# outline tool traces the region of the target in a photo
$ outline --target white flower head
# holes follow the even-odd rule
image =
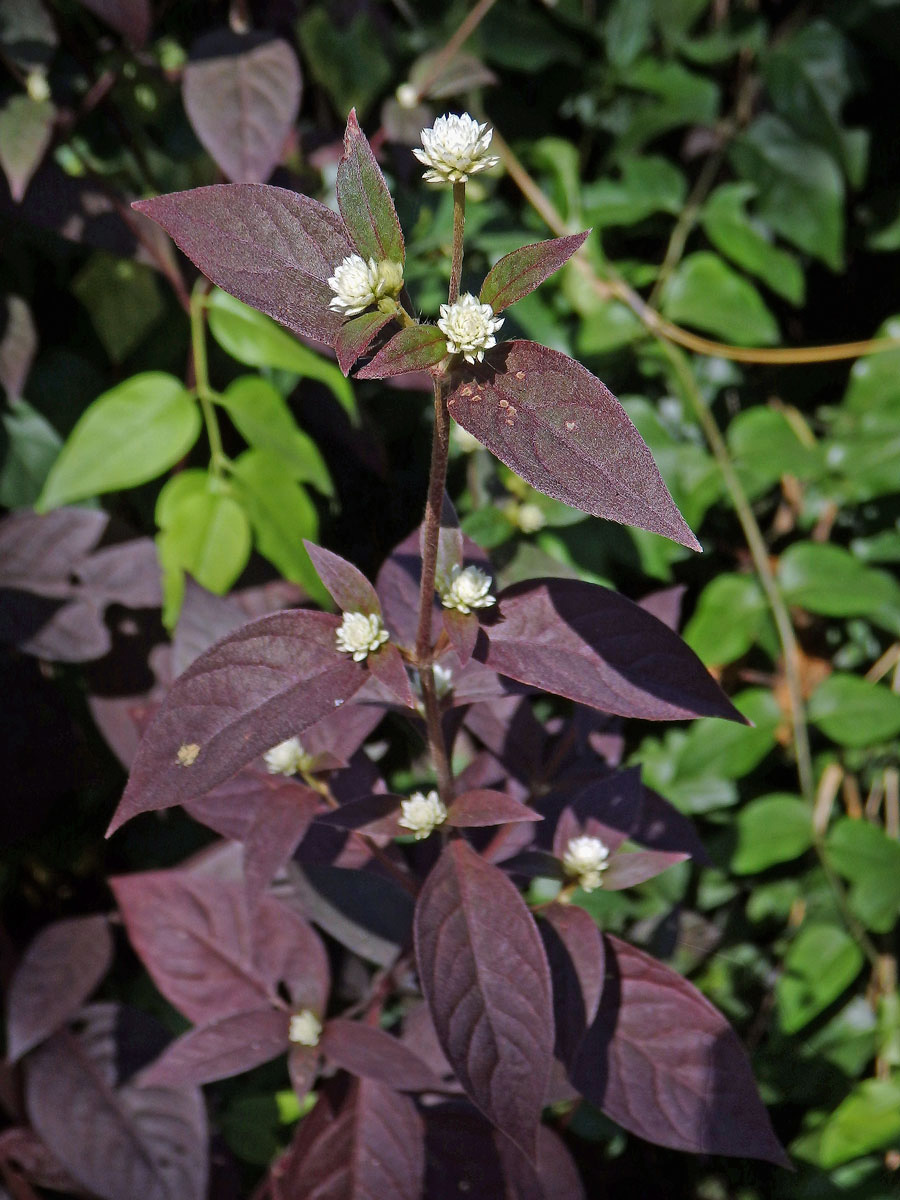
[[[309,768],[311,761],[311,757],[305,750],[297,737],[292,737],[271,748],[263,756],[268,773],[289,776],[295,773]]]
[[[489,593],[493,578],[478,567],[471,565],[463,569],[458,564],[453,566],[449,586],[441,592],[441,600],[444,607],[468,614],[474,609],[486,608],[496,604],[496,598]]]
[[[359,314],[385,296],[395,296],[401,291],[403,284],[403,269],[401,264],[388,260],[376,261],[373,257],[366,260],[356,254],[351,254],[343,259],[328,282],[329,287],[336,293],[329,306],[333,310],[349,317]]]
[[[384,629],[379,614],[366,614],[359,612],[350,612],[343,615],[342,623],[335,633],[338,649],[343,652],[352,654],[354,661],[361,662],[366,658],[368,653],[376,650],[389,639],[389,632]]]
[[[429,168],[422,177],[429,183],[464,182],[471,176],[497,165],[499,158],[487,152],[494,132],[485,124],[480,124],[467,113],[460,116],[448,114],[436,119],[432,128],[421,130],[422,149],[414,149],[413,153],[422,164]]]
[[[520,529],[526,534],[535,533],[544,527],[546,523],[546,518],[544,513],[538,505],[532,502],[527,502],[520,505],[515,514],[516,521]]]
[[[429,836],[435,827],[443,823],[447,816],[447,810],[434,789],[427,793],[415,792],[407,799],[401,801],[402,815],[397,824],[413,832],[416,840],[421,840]]]
[[[590,892],[602,886],[601,873],[608,868],[609,850],[600,838],[583,835],[571,839],[568,843],[562,859],[564,869],[567,875],[576,879],[580,887],[586,892]]]
[[[292,1043],[309,1047],[314,1047],[318,1044],[322,1030],[322,1023],[310,1009],[304,1009],[291,1016],[289,1026],[289,1039]]]
[[[466,293],[453,304],[444,304],[439,307],[441,315],[436,324],[446,337],[448,354],[462,353],[466,361],[473,364],[483,360],[485,351],[496,345],[495,334],[504,323],[504,319],[495,317],[491,305],[481,303],[472,293]]]

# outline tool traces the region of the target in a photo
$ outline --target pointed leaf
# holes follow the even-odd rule
[[[368,656],[367,661],[370,672],[404,707],[415,710],[418,702],[412,691],[409,677],[402,657],[397,647],[388,643],[380,647],[378,651]]]
[[[129,1083],[119,1085],[119,1064],[128,1048],[119,1029],[121,1007],[105,1004],[84,1009],[81,1034],[62,1031],[36,1050],[27,1059],[26,1104],[34,1128],[68,1172],[93,1194],[108,1200],[136,1197],[149,1200],[205,1200],[208,1168],[206,1111],[199,1089],[146,1088]]]
[[[295,736],[349,699],[366,679],[366,671],[350,657],[336,651],[334,637],[338,619],[330,614],[288,610],[258,619],[227,635],[192,663],[175,683],[139,747],[126,791],[110,827],[110,832],[137,813],[165,808],[196,798],[233,775],[254,758],[282,740]]]
[[[334,343],[334,347],[340,369],[345,375],[349,375],[351,369],[378,334],[395,317],[390,313],[382,313],[378,310],[364,313],[347,321],[342,325]]]
[[[34,99],[27,95],[13,95],[0,110],[0,166],[7,178],[11,197],[17,204],[23,200],[29,184],[51,143],[57,111],[51,101]]]
[[[285,1052],[289,1046],[289,1012],[275,1008],[267,1007],[220,1018],[194,1028],[169,1045],[160,1058],[140,1074],[139,1082],[142,1087],[169,1087],[204,1084],[244,1072]]]
[[[285,40],[258,33],[236,34],[228,30],[217,30],[198,39],[191,48],[191,57],[182,74],[182,89],[185,111],[197,137],[229,180],[236,182],[264,182],[278,163],[300,107],[301,77],[295,53]]]
[[[443,1091],[443,1083],[407,1046],[384,1030],[351,1020],[333,1019],[327,1023],[320,1041],[321,1052],[334,1063],[350,1073],[359,1077],[373,1079],[399,1091]]]
[[[446,847],[420,893],[414,925],[417,962],[424,992],[442,1048],[472,1102],[531,1158],[549,1077],[553,1042],[553,1021],[549,971],[540,936],[518,891],[498,869],[483,861],[464,841],[455,841]]]
[[[587,232],[558,238],[521,247],[504,256],[492,267],[484,281],[479,298],[482,303],[490,304],[494,312],[498,313],[533,291],[551,275],[562,267],[580,247],[588,236]]]
[[[137,48],[143,47],[149,35],[152,23],[152,17],[149,0],[81,0],[82,4],[113,29],[122,35]]]
[[[318,818],[318,824],[374,836],[395,837],[407,832],[399,823],[401,814],[400,804],[403,797],[389,793],[361,797],[343,804],[338,808],[323,814]]]
[[[60,920],[42,930],[30,944],[12,979],[7,1002],[7,1056],[13,1062],[64,1025],[80,1008],[106,973],[111,961],[113,948],[108,922],[104,915]]]
[[[602,935],[590,914],[578,906],[553,903],[543,910],[539,925],[550,967],[553,989],[556,1036],[556,1053],[567,1066],[572,1064],[586,1032],[596,1018],[603,990],[605,971],[605,951]]]
[[[789,1163],[773,1132],[766,1110],[758,1096],[750,1065],[739,1040],[722,1015],[685,979],[646,954],[612,936],[607,936],[607,976],[599,1013],[584,1042],[572,1078],[584,1095],[624,1128],[656,1144],[692,1152],[758,1158],[783,1166]]]
[[[602,874],[602,887],[609,891],[620,890],[637,885],[664,872],[672,866],[689,858],[689,854],[678,852],[652,851],[619,852],[610,859],[608,869]]]
[[[525,340],[502,343],[480,366],[466,368],[448,400],[452,417],[508,466],[539,491],[591,514],[656,532],[692,549],[700,548],[670,496],[649,451],[616,398],[598,379],[568,356]]]
[[[501,593],[494,623],[481,625],[488,638],[476,647],[476,658],[500,673],[613,714],[652,720],[668,720],[699,716],[719,716],[746,723],[693,652],[666,626],[637,605],[608,589],[574,580],[548,579],[515,585]]]
[[[443,360],[447,355],[446,336],[436,326],[416,324],[402,329],[383,346],[371,361],[355,373],[356,379],[382,379],[414,371],[427,370]]]
[[[170,194],[135,203],[134,207],[161,225],[196,266],[223,290],[281,322],[295,333],[333,344],[342,323],[340,316],[327,308],[333,295],[326,282],[338,264],[353,251],[340,218],[319,202],[282,188],[267,185],[239,183],[209,186]]]
[[[478,619],[474,612],[465,614],[453,609],[444,609],[442,613],[443,627],[451,644],[459,659],[461,667],[465,667],[471,659],[474,652],[480,627]]]
[[[304,544],[321,580],[339,608],[344,612],[361,612],[366,615],[381,614],[381,605],[373,586],[360,570],[338,555],[305,539]]]
[[[528,806],[502,792],[489,789],[479,789],[468,791],[458,796],[449,807],[446,824],[455,827],[481,827],[509,823],[542,821],[543,817]]]
[[[336,185],[338,205],[346,227],[359,255],[366,260],[373,258],[377,262],[388,260],[402,264],[405,260],[403,237],[392,199],[381,171],[353,110],[349,115],[344,138],[344,152],[338,167]]]

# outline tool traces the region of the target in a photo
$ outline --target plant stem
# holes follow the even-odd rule
[[[228,460],[224,452],[217,418],[212,399],[212,390],[209,383],[205,335],[205,281],[200,280],[195,286],[191,296],[190,309],[191,341],[195,388],[202,412],[211,451],[211,467],[213,475],[220,478],[224,473]]]
[[[465,183],[453,183],[453,245],[448,300],[450,304],[455,303],[459,296],[462,269],[465,213]]]

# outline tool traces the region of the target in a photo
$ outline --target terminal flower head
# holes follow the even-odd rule
[[[428,182],[441,183],[465,182],[470,176],[497,165],[499,158],[488,153],[493,131],[484,123],[480,124],[467,113],[460,116],[448,114],[436,119],[432,128],[421,131],[422,149],[414,149],[413,153],[422,164],[429,168],[422,177]]]
[[[458,565],[453,566],[448,588],[441,591],[441,600],[444,607],[468,614],[474,609],[486,608],[496,604],[496,598],[489,593],[493,578],[475,565],[462,568]]]
[[[310,1009],[304,1009],[291,1016],[289,1026],[289,1039],[293,1044],[314,1047],[318,1044],[322,1030],[322,1023]]]
[[[485,351],[496,345],[495,333],[504,324],[504,319],[495,317],[491,305],[481,303],[472,293],[466,293],[454,303],[441,305],[437,326],[447,337],[447,349],[450,354],[461,353],[467,362],[474,364],[483,360]]]
[[[590,892],[602,886],[601,872],[608,868],[609,849],[600,838],[588,836],[578,836],[568,842],[562,860],[565,873],[575,879],[585,892]]]
[[[310,764],[311,757],[305,750],[297,737],[292,737],[271,748],[263,756],[268,773],[289,776],[308,768]]]
[[[447,810],[434,789],[427,793],[415,792],[407,799],[401,801],[402,815],[397,824],[413,832],[416,840],[421,840],[429,836],[435,827],[443,823],[447,816]]]
[[[350,254],[335,269],[334,275],[328,279],[328,285],[335,294],[328,307],[333,310],[349,317],[361,313],[385,296],[396,296],[403,287],[403,269],[401,264],[388,260],[376,261],[373,257],[366,260],[356,254]]]
[[[389,639],[389,632],[384,629],[379,614],[366,614],[359,612],[344,613],[342,622],[335,633],[338,649],[343,652],[352,654],[354,661],[361,662],[366,658],[368,653],[376,650]]]

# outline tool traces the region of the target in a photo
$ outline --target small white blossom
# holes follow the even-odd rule
[[[416,107],[419,102],[419,92],[417,87],[409,82],[403,82],[396,90],[395,96],[397,101],[401,108],[408,109],[412,109]]]
[[[314,1047],[318,1044],[322,1030],[322,1023],[310,1009],[303,1009],[299,1013],[291,1015],[289,1027],[289,1039],[292,1043],[310,1047]]]
[[[600,838],[588,836],[580,836],[569,840],[562,861],[566,873],[577,880],[580,887],[586,892],[590,892],[602,886],[601,872],[608,868],[609,849]]]
[[[436,325],[447,337],[447,349],[450,354],[462,353],[466,361],[473,364],[484,359],[484,351],[496,345],[494,334],[504,323],[504,318],[495,318],[491,305],[482,303],[471,293],[466,293],[453,304],[440,305],[441,316]]]
[[[546,518],[540,507],[531,501],[519,506],[515,516],[516,522],[521,530],[527,534],[537,532],[545,526]]]
[[[485,124],[480,124],[467,113],[460,116],[448,114],[437,118],[432,128],[420,131],[423,149],[414,149],[413,153],[420,162],[428,168],[422,177],[429,182],[465,182],[470,176],[497,165],[499,158],[487,152],[494,132]]]
[[[487,608],[497,603],[495,597],[489,594],[492,580],[488,574],[476,566],[469,566],[463,569],[458,565],[453,566],[449,586],[441,592],[441,600],[444,607],[468,614],[474,609]]]
[[[352,654],[354,661],[361,662],[366,658],[368,653],[376,650],[389,639],[389,632],[384,629],[379,614],[366,615],[360,612],[344,613],[341,625],[336,631],[337,646],[340,651]]]
[[[431,790],[427,794],[416,792],[401,802],[402,815],[397,824],[414,832],[415,840],[421,840],[429,836],[435,827],[443,823],[447,816],[447,810],[439,798],[437,791]]]
[[[453,672],[452,668],[434,664],[432,668],[436,695],[438,699],[442,699],[451,691],[453,684]],[[418,696],[422,697],[422,686],[419,671],[413,671],[412,678],[413,689]],[[419,709],[423,711],[420,704]]]
[[[292,737],[271,748],[263,756],[268,773],[289,776],[309,767],[312,757],[305,751],[297,737]]]
[[[403,269],[401,264],[389,260],[377,261],[373,258],[366,260],[356,254],[351,254],[343,259],[327,283],[336,294],[328,306],[333,310],[349,317],[359,314],[385,296],[396,296],[403,287]]]

